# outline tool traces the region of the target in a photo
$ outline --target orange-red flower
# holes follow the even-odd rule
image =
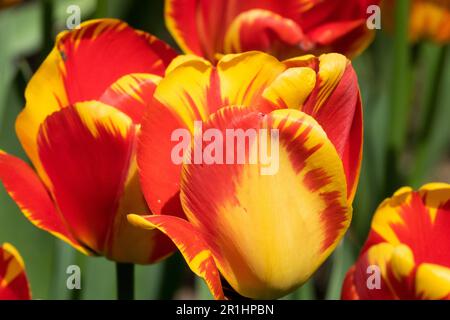
[[[0,9],[1,9],[7,8],[18,4],[23,1],[21,0],[0,0]]]
[[[165,17],[168,28],[181,48],[187,53],[192,53],[214,61],[217,54],[237,53],[253,50],[264,51],[283,59],[307,53],[319,54],[329,52],[337,52],[350,56],[355,56],[365,49],[373,39],[374,31],[367,28],[366,21],[369,16],[367,9],[370,5],[378,4],[380,0],[350,0],[344,1],[328,0],[171,0],[166,0],[165,9]]]
[[[9,243],[5,243],[0,246],[0,300],[27,300],[31,299],[31,294],[26,274],[23,260],[17,250]]]
[[[282,296],[305,282],[333,250],[351,222],[351,205],[358,178],[361,158],[362,126],[361,104],[356,76],[350,63],[344,56],[337,54],[298,57],[282,62],[267,54],[253,51],[241,54],[226,55],[214,66],[204,59],[194,56],[178,56],[169,66],[164,77],[158,85],[143,122],[138,151],[138,163],[143,190],[149,206],[156,215],[146,217],[129,215],[130,222],[146,229],[158,228],[169,236],[181,251],[193,272],[204,278],[214,296],[219,299],[224,297],[220,279],[221,274],[239,294],[252,298],[272,298]],[[174,130],[184,128],[194,134],[196,121],[203,121],[205,131],[212,127],[223,133],[230,129],[279,129],[279,170],[272,175],[260,175],[261,162],[256,163],[198,164],[178,164],[173,162],[172,153],[177,142],[171,141]],[[258,139],[248,144],[253,152],[261,146]],[[170,216],[185,211],[187,219]],[[239,151],[232,149],[232,154],[235,160]],[[245,157],[249,159],[251,151],[247,150]],[[208,147],[206,142],[201,150],[205,151]]]
[[[126,217],[127,212],[149,212],[139,186],[135,160],[136,138],[145,107],[168,64],[175,55],[174,51],[161,41],[146,33],[134,30],[125,23],[117,20],[105,19],[90,21],[82,24],[80,29],[59,33],[54,48],[33,77],[26,88],[26,106],[16,121],[16,132],[37,173],[21,160],[4,152],[0,152],[0,178],[8,192],[31,222],[37,226],[66,241],[84,253],[103,255],[111,259],[122,262],[149,263],[164,257],[174,249],[171,243],[162,233],[146,233],[128,224]]]
[[[414,42],[419,40],[428,39],[441,44],[447,44],[450,40],[450,0],[410,0],[409,25],[409,39]],[[384,0],[382,8],[386,26],[391,29],[393,28],[394,20],[394,13],[395,1],[389,0]]]
[[[450,185],[443,183],[432,183],[424,186],[417,191],[407,187],[402,188],[395,193],[392,198],[386,199],[379,207],[374,215],[370,234],[355,265],[348,271],[342,290],[342,298],[347,299],[450,299]],[[375,278],[367,279],[376,275],[374,270],[378,270],[381,277],[377,287]]]

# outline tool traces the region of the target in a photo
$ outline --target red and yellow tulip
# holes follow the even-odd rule
[[[367,28],[366,23],[368,16],[367,9],[370,5],[378,4],[380,0],[348,0],[344,2],[332,0],[182,0],[166,0],[165,9],[165,16],[167,27],[181,48],[187,53],[192,53],[214,61],[218,54],[238,53],[253,50],[264,51],[283,59],[307,53],[318,54],[329,52],[337,52],[350,56],[355,56],[365,49],[373,39],[374,31]]]
[[[23,260],[17,250],[9,243],[5,243],[0,246],[0,300],[27,300],[31,299],[31,294],[26,274]]]
[[[103,255],[113,260],[121,262],[150,263],[170,254],[174,247],[162,233],[146,233],[130,225],[125,217],[128,212],[149,212],[139,186],[135,159],[136,139],[145,107],[168,64],[177,55],[165,43],[146,33],[134,30],[125,23],[117,20],[106,19],[88,21],[77,30],[66,31],[59,34],[54,48],[30,81],[25,91],[26,105],[16,120],[16,132],[23,147],[35,168],[36,172],[23,161],[4,152],[0,152],[0,177],[6,189],[28,219],[37,226],[64,240],[85,254]]]
[[[154,100],[150,105],[143,121],[138,150],[138,164],[142,187],[149,206],[156,215],[148,216],[129,215],[129,222],[146,229],[159,229],[170,237],[182,253],[193,272],[204,278],[214,297],[219,299],[224,297],[220,275],[241,295],[251,298],[273,298],[283,296],[307,280],[333,250],[347,229],[352,215],[352,202],[359,174],[362,146],[362,111],[356,75],[349,61],[340,54],[327,54],[317,57],[311,55],[298,57],[281,62],[268,54],[256,51],[223,56],[216,65],[196,56],[178,56],[170,65],[155,91]],[[279,171],[273,175],[259,175],[260,164],[174,164],[170,156],[175,143],[171,141],[171,134],[175,129],[184,128],[193,133],[195,121],[203,121],[205,128],[215,128],[223,132],[230,128],[246,130],[252,128],[279,129]],[[173,217],[185,211],[187,218]],[[257,141],[250,148],[258,148]]]
[[[392,198],[386,199],[378,208],[373,219],[370,234],[356,263],[347,273],[342,290],[342,298],[347,299],[450,299],[450,185],[443,183],[433,183],[422,186],[417,192],[408,187],[402,188],[395,193]],[[368,272],[368,266],[377,266],[382,276],[378,287],[369,287],[366,280],[372,274]]]
[[[409,27],[409,37],[412,42],[414,42],[425,39],[428,39],[441,44],[447,44],[450,40],[450,0],[410,0]],[[394,13],[395,1],[389,0],[385,0],[383,3],[383,15],[386,19],[386,26],[391,29],[394,23]]]

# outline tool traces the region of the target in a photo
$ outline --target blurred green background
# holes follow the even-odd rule
[[[353,61],[359,80],[364,108],[364,155],[359,186],[354,206],[354,217],[351,228],[344,240],[332,256],[307,284],[286,299],[338,299],[345,272],[354,261],[367,235],[372,215],[380,202],[401,186],[410,185],[415,188],[432,181],[450,182],[450,52],[447,47],[425,42],[410,44],[407,40],[407,10],[397,12],[396,29],[391,35],[379,30],[372,46]],[[24,89],[31,76],[52,48],[55,35],[65,29],[68,5],[78,5],[81,9],[82,20],[98,17],[115,17],[127,21],[132,27],[147,31],[176,47],[165,27],[163,17],[163,0],[98,0],[44,0],[40,1],[26,1],[0,10],[0,149],[27,159],[15,135],[14,126],[15,118],[24,105]],[[0,242],[10,242],[19,249],[25,261],[34,299],[116,299],[115,264],[102,258],[85,257],[67,245],[35,227],[23,216],[0,185]],[[163,262],[152,266],[136,266],[136,299],[211,298],[204,284],[191,274],[178,253]],[[82,289],[70,291],[66,287],[66,267],[72,264],[80,265],[82,273]]]

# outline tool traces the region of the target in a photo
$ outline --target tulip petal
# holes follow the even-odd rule
[[[289,108],[297,109],[301,110],[303,105],[315,87],[316,83],[316,73],[312,68],[304,67],[292,67],[282,73],[273,81],[271,85],[266,88],[263,93],[263,97],[269,101],[274,107],[282,109]]]
[[[402,243],[407,244],[413,251],[417,264],[424,263],[433,263],[450,267],[450,236],[447,231],[450,226],[450,187],[446,184],[431,184],[423,186],[417,193],[408,188],[403,188],[396,192],[393,197],[384,201],[377,210],[372,223],[372,231],[366,244],[365,248],[382,241],[386,241],[394,245]]]
[[[247,0],[243,1],[237,0],[215,1],[193,0],[165,0],[165,20],[168,28],[175,40],[184,52],[206,57],[212,61],[215,60],[215,53],[223,53],[223,45],[225,34],[234,19],[240,14],[246,11],[257,8],[269,11],[290,19],[297,19],[301,12],[308,10],[317,0],[286,0],[281,2],[278,0],[269,0],[265,1],[257,0]]]
[[[317,57],[311,54],[306,54],[308,55],[303,55],[284,60],[283,63],[289,68],[296,68],[305,67],[310,68],[314,70],[317,70],[319,65],[319,61],[318,61]]]
[[[65,108],[47,118],[41,127],[38,138],[38,149],[41,162],[51,182],[51,190],[60,210],[71,229],[74,236],[93,251],[104,254],[107,247],[112,226],[128,174],[131,159],[134,153],[136,130],[130,118],[116,109],[98,102],[92,101]]]
[[[213,295],[215,299],[224,299],[224,296],[219,273],[215,261],[219,255],[213,255],[205,236],[186,220],[176,217],[165,215],[141,216],[130,214],[128,218],[131,224],[150,230],[156,228],[171,238],[180,251],[193,272],[204,280]]]
[[[8,243],[4,243],[0,248],[0,300],[31,300],[31,293],[25,271],[24,263],[19,253],[13,246]]]
[[[439,265],[425,263],[421,264],[416,268],[415,260],[412,250],[407,246],[402,244],[395,246],[388,243],[381,243],[371,247],[360,257],[355,265],[349,271],[344,282],[342,294],[343,299],[405,299],[409,300],[418,298],[423,299],[448,299],[450,292],[450,269]],[[378,287],[374,287],[376,275],[381,276],[381,280]],[[374,267],[379,268],[378,271]]]
[[[98,100],[105,90],[124,75],[134,73],[144,73],[162,76],[167,65],[176,55],[175,51],[156,38],[140,31],[136,31],[120,20],[112,19],[100,19],[83,22],[78,29],[61,32],[57,37],[55,46],[49,55],[30,81],[25,92],[26,106],[17,119],[16,124],[16,131],[20,141],[30,159],[47,186],[48,180],[39,161],[36,143],[39,127],[49,115],[62,108],[75,103],[90,100]]]
[[[363,133],[362,120],[362,106],[359,93],[357,77],[354,71],[346,57],[338,54],[326,54],[319,57],[318,76],[315,88],[301,110],[315,118],[326,132],[344,163],[344,170],[346,172],[349,202],[352,201],[355,193],[361,164],[362,154],[362,137]]]
[[[144,215],[148,215],[149,211],[140,187],[136,161],[134,160],[130,167],[124,190],[113,224],[114,227],[111,232],[108,252],[107,257],[115,261],[128,262],[144,264],[154,263],[159,261],[171,254],[176,248],[170,239],[157,229],[150,231],[131,225],[128,221],[127,216],[130,212],[139,212]]]
[[[171,139],[173,133],[184,128],[188,130],[186,125],[179,120],[171,111],[161,104],[154,102],[148,111],[143,121],[141,132],[139,136],[139,144],[137,158],[142,189],[149,207],[154,214],[174,214],[179,216],[183,215],[179,198],[179,185],[181,169],[181,164],[175,163],[172,158],[172,150],[178,142]]]
[[[192,56],[176,58],[173,63],[169,66],[164,80],[160,82],[157,89],[154,94],[155,98],[172,112],[176,114],[179,119],[191,129],[193,129],[193,120],[206,120],[210,113],[214,112],[222,105],[218,91],[217,76],[210,63],[203,59]]]
[[[290,56],[295,55],[295,52],[301,53],[300,44],[305,37],[300,27],[294,21],[267,10],[257,9],[253,9],[244,12],[237,16],[231,24],[226,34],[224,41],[224,53],[236,53],[254,50],[264,51],[280,57],[281,55]],[[299,46],[296,48],[291,48],[294,46]]]
[[[260,103],[261,97],[266,87],[272,83],[280,74],[286,70],[286,66],[275,58],[267,54],[260,52],[253,51],[240,54],[230,54],[225,56],[218,62],[217,69],[219,76],[223,106],[234,105],[241,105],[257,107]]]
[[[323,25],[309,32],[310,37],[315,39],[315,41],[321,45],[327,46],[331,44],[338,39],[346,35],[350,32],[359,27],[364,26],[366,29],[366,22],[365,18],[360,20],[351,21],[328,23]]]
[[[20,159],[0,151],[0,179],[9,194],[17,204],[23,213],[33,224],[39,228],[47,231],[59,238],[67,242],[80,251],[86,254],[90,254],[72,235],[67,227],[65,222],[58,212],[48,192],[39,178],[35,173],[25,162]]]
[[[140,123],[148,104],[152,98],[157,85],[161,78],[158,76],[150,74],[130,74],[122,77],[110,86],[102,95],[99,99],[100,102],[108,105],[113,106],[127,115],[132,119],[134,123]]]
[[[434,300],[441,299],[450,299],[450,268],[434,264],[424,263],[419,266],[417,270],[416,277],[416,283],[415,281],[417,295],[424,299],[430,299]]]
[[[264,91],[263,96],[272,108],[292,108],[300,110],[314,117],[323,128],[334,145],[344,164],[347,180],[349,202],[351,203],[355,194],[360,170],[362,155],[362,138],[363,134],[362,117],[362,108],[356,75],[345,56],[338,54],[326,54],[317,58],[310,55],[293,58],[282,62],[289,68],[278,76]],[[316,79],[316,70],[318,70]]]
[[[86,22],[78,29],[60,33],[57,38],[57,47],[64,61],[65,69],[64,80],[68,95],[70,104],[78,102],[96,99],[114,82],[124,75],[132,73],[149,73],[162,76],[167,65],[175,55],[172,51],[167,50],[168,57],[162,57],[152,48],[161,46],[160,41],[151,36],[137,32],[131,28],[123,21],[112,19],[101,19]]]
[[[365,18],[346,21],[333,22],[322,25],[315,29],[310,31],[307,35],[316,45],[319,49],[318,52],[337,52],[342,53],[349,57],[353,57],[358,55],[367,48],[374,38],[375,34],[374,30],[369,29],[366,24],[366,18]]]
[[[354,281],[356,267],[354,264],[347,272],[343,282],[341,293],[341,300],[360,300],[360,298],[355,285],[355,279]]]
[[[338,52],[350,57],[352,57],[363,51],[370,43],[374,35],[374,30],[368,28],[366,22],[369,17],[368,8],[372,5],[380,5],[380,0],[348,0],[343,7],[339,1],[329,0],[324,1],[317,1],[310,8],[310,10],[305,10],[296,20],[303,29],[308,38],[315,44],[315,53],[334,52]]]
[[[342,298],[346,300],[352,299],[353,300],[374,300],[393,299],[396,297],[391,294],[390,285],[386,277],[387,272],[386,272],[394,249],[392,245],[386,243],[382,243],[372,247],[363,255],[359,258],[357,262],[348,272],[344,281],[344,285],[342,291]]]
[[[64,72],[64,63],[57,48],[55,47],[30,80],[25,90],[26,106],[17,117],[15,125],[16,134],[29,158],[44,181],[47,185],[47,179],[40,163],[36,145],[36,139],[39,127],[46,117],[59,109],[68,105],[68,99],[62,75]]]
[[[390,198],[386,199],[379,207],[373,218],[370,234],[355,265],[350,269],[344,282],[342,297],[348,299],[450,299],[450,258],[449,235],[448,231],[450,227],[450,185],[443,183],[433,183],[422,186],[417,192],[408,187],[401,188]],[[381,288],[374,290],[366,285],[367,277],[366,268],[375,265],[381,269],[382,283]]]
[[[181,168],[180,164],[175,164],[171,156],[173,148],[179,142],[172,139],[172,135],[179,130],[185,129],[192,133],[195,120],[206,120],[210,113],[214,112],[222,105],[218,83],[217,73],[207,61],[194,56],[179,56],[168,67],[166,76],[159,84],[154,94],[155,99],[147,110],[139,138],[138,163],[143,191],[150,208],[154,214],[166,213],[183,216],[178,194]]]
[[[279,297],[306,281],[333,250],[349,225],[352,210],[347,206],[345,177],[341,161],[325,133],[313,118],[297,110],[278,110],[266,115],[241,107],[220,108],[211,118],[205,127],[218,129],[226,136],[226,129],[278,129],[280,141],[278,170],[262,173],[261,169],[267,166],[262,163],[240,164],[233,163],[208,165],[202,164],[183,164],[181,191],[182,205],[190,221],[201,231],[212,236],[229,265],[218,264],[218,269],[238,294],[252,298],[268,298]],[[246,160],[257,150],[258,143],[253,140],[246,151]],[[233,160],[237,157],[237,151],[232,148]],[[299,245],[304,249],[298,252]]]

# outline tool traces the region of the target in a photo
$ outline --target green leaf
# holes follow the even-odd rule
[[[195,289],[196,295],[199,300],[211,300],[214,298],[213,297],[207,286],[205,282],[202,278],[198,277],[196,277],[195,280]]]
[[[333,261],[331,275],[328,283],[327,292],[325,298],[328,300],[336,300],[340,299],[342,286],[346,273],[351,266],[355,260],[350,242],[345,238],[344,238],[340,245],[336,249],[332,257]]]
[[[417,188],[428,181],[427,177],[429,177],[439,160],[443,158],[448,149],[450,138],[450,128],[448,124],[448,119],[450,119],[450,90],[447,89],[450,88],[450,51],[447,46],[444,59],[445,63],[441,64],[442,71],[441,76],[436,80],[430,80],[433,86],[437,87],[436,93],[436,99],[431,100],[434,105],[427,108],[433,108],[429,117],[429,122],[426,126],[416,151],[414,159],[414,168],[409,182],[413,187]]]
[[[158,298],[158,291],[162,283],[163,266],[161,262],[156,264],[143,266],[139,265],[135,265],[135,295],[136,299],[146,299],[153,300]]]
[[[283,298],[283,300],[312,300],[316,299],[316,295],[314,283],[314,278],[311,278],[299,288],[290,294]]]
[[[116,296],[115,263],[102,257],[89,257],[79,254],[79,263],[81,264],[82,282],[82,298],[90,300],[92,299],[96,300],[100,299],[105,300],[115,300]]]

